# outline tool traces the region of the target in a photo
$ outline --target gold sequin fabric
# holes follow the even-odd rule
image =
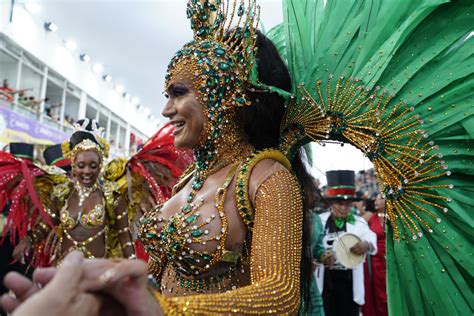
[[[257,192],[255,200],[255,214],[253,232],[251,244],[250,267],[251,280],[250,284],[224,293],[195,295],[167,298],[157,292],[155,295],[166,315],[180,315],[201,314],[209,315],[237,313],[246,314],[295,314],[298,310],[300,298],[300,265],[302,238],[302,197],[299,185],[293,175],[288,170],[282,170],[274,173],[263,182]]]

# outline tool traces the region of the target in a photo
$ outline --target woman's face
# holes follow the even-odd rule
[[[92,186],[96,182],[100,172],[100,158],[98,153],[94,151],[82,151],[77,154],[75,161],[73,172],[74,178],[83,186],[88,187]]]
[[[378,194],[374,203],[375,209],[376,211],[380,212],[384,212],[385,210],[385,204],[386,200],[380,195],[382,194]]]
[[[183,76],[179,76],[170,81],[166,91],[168,100],[161,114],[168,118],[175,129],[173,133],[175,137],[174,143],[177,148],[194,148],[198,146],[200,139],[205,127],[206,119],[203,108],[197,99],[197,93],[191,81]]]

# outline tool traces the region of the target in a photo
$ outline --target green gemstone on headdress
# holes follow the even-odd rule
[[[218,84],[218,82],[217,78],[216,78],[211,77],[207,79],[206,83],[208,87],[213,87],[213,86]]]
[[[224,70],[222,71],[227,71],[230,67],[230,65],[229,64],[224,62],[220,62],[218,65],[219,69]]]
[[[224,55],[225,54],[225,50],[221,48],[217,48],[213,50],[215,51],[214,52],[216,56],[220,57]]]
[[[214,24],[214,28],[218,28],[221,24],[224,19],[223,15],[221,14],[219,14],[216,18]]]
[[[186,13],[188,19],[190,19],[192,16],[192,10],[189,8],[187,8]],[[191,26],[193,29],[194,24],[193,20],[192,22],[191,20]]]
[[[244,31],[244,33],[243,31],[244,37],[249,37],[250,35],[250,31],[248,26],[247,26]]]
[[[235,99],[236,102],[242,105],[245,103],[245,99],[241,97],[239,97]]]
[[[198,63],[199,65],[205,62],[206,64],[211,65],[212,65],[211,60],[209,58],[205,57],[202,58],[197,61],[197,65]]]
[[[215,5],[214,4],[210,4],[209,9],[211,9],[209,10],[213,12],[217,11],[217,9]]]
[[[201,48],[206,49],[210,47],[212,45],[208,42],[204,42],[201,44]]]
[[[223,85],[220,89],[219,87],[218,96],[218,97],[222,99],[225,95],[226,91],[226,89]]]
[[[205,34],[208,35],[206,34],[210,34],[210,32],[209,27],[204,27],[200,29],[199,29],[197,33],[197,35],[201,36]]]
[[[239,53],[234,54],[234,58],[240,63],[244,61],[245,60],[243,54],[239,52]]]
[[[239,5],[239,7],[237,13],[237,14],[240,18],[243,14],[244,12],[244,7],[242,3]]]
[[[218,101],[210,106],[214,109],[218,109],[220,107],[221,103],[222,102]]]

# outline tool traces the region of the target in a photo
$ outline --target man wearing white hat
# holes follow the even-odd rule
[[[322,294],[326,316],[340,315],[359,316],[359,307],[364,304],[364,277],[363,262],[367,253],[374,255],[377,251],[376,235],[370,229],[365,220],[351,213],[352,202],[357,200],[355,188],[355,172],[350,170],[327,171],[327,189],[325,198],[330,203],[330,212],[325,212],[320,215],[325,234],[324,241],[326,248],[334,250],[336,254],[336,263],[330,267],[319,266],[317,271],[318,285]]]

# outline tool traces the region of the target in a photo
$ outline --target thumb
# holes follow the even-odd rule
[[[54,277],[50,283],[45,287],[45,290],[52,291],[57,295],[59,294],[67,296],[70,295],[74,296],[77,289],[79,283],[82,277],[82,268],[83,256],[81,252],[73,251],[65,257],[65,258],[61,263]]]

